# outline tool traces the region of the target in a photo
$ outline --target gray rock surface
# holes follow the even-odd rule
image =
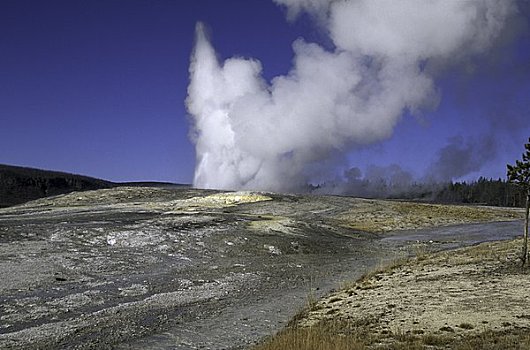
[[[341,282],[353,279],[385,260],[410,252],[412,241],[430,242],[436,234],[435,230],[405,233],[382,240],[377,235],[349,230],[337,225],[335,218],[355,202],[354,198],[279,195],[275,194],[238,192],[229,193],[181,188],[122,187],[51,197],[0,210],[0,349],[233,349],[244,348],[277,331],[306,303],[309,296],[317,296],[339,286]],[[457,245],[465,230],[445,241],[436,241],[436,249]]]

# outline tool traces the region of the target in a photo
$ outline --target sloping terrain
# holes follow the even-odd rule
[[[421,254],[412,259],[398,261],[393,264],[369,274],[339,291],[330,294],[313,304],[310,309],[299,315],[291,328],[260,349],[275,349],[279,347],[286,350],[304,348],[318,348],[317,344],[327,342],[325,338],[349,340],[334,348],[342,349],[527,349],[530,345],[530,313],[527,309],[526,295],[530,285],[530,276],[527,269],[521,269],[519,257],[522,239],[484,243],[477,246],[431,254]],[[312,338],[312,344],[301,345],[305,340]]]
[[[363,230],[355,228],[354,212],[373,213],[388,219],[395,216],[400,204],[392,201],[393,210],[382,210],[389,202],[326,196],[301,196],[246,192],[223,192],[182,188],[120,187],[55,196],[0,210],[0,349],[101,349],[110,348],[137,349],[234,349],[247,346],[280,329],[306,302],[308,295],[322,295],[342,282],[355,279],[381,262],[412,253],[418,230],[379,234],[385,230]],[[443,224],[519,219],[519,211],[475,209],[480,215],[462,215],[458,207],[446,215]],[[466,240],[464,228],[454,227],[458,234],[435,241],[437,227],[422,231],[422,240],[433,249],[442,249],[460,244],[473,244],[477,238]],[[399,224],[410,229],[441,224],[421,205],[411,207],[403,203],[409,215],[400,219]],[[497,229],[509,233],[514,224],[507,222]],[[482,239],[496,239],[498,234],[487,237],[485,231]]]

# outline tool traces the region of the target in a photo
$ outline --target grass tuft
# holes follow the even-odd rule
[[[383,332],[379,334],[371,333],[369,324],[375,320],[369,320],[365,324],[351,323],[335,321],[323,321],[312,327],[305,328],[289,327],[256,347],[252,350],[352,350],[375,349],[407,350],[424,349],[445,349],[470,350],[480,349],[487,350],[501,350],[530,349],[530,332],[526,329],[514,329],[506,331],[486,331],[478,334],[462,335],[457,337],[446,334],[415,334],[398,330],[393,332]]]
[[[301,349],[314,350],[360,350],[365,349],[365,343],[363,339],[365,334],[349,330],[343,324],[334,322],[328,322],[324,323],[320,323],[313,327],[307,328],[288,328],[269,340],[262,344],[257,346],[254,350],[297,350]]]

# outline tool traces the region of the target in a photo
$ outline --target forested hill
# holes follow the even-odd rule
[[[112,187],[117,185],[111,182],[90,177],[59,172],[5,165],[0,164],[0,207],[7,207],[43,197],[58,195],[74,191],[92,190]]]

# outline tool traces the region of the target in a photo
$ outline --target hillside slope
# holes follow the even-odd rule
[[[90,177],[52,171],[21,167],[0,164],[0,208],[20,204],[31,200],[77,191],[93,190],[113,187],[115,184],[111,182]]]

